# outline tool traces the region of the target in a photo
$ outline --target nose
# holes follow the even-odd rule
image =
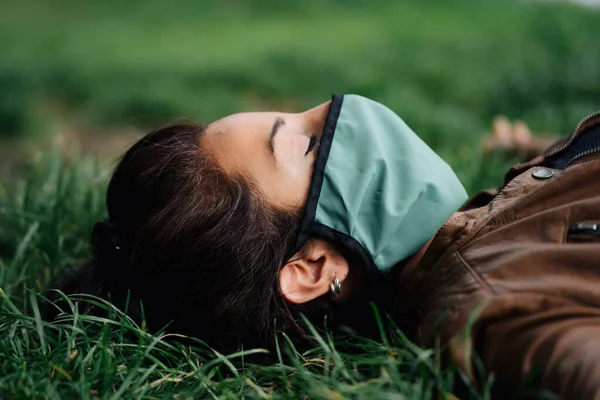
[[[311,127],[311,131],[312,131],[316,134],[320,135],[323,129],[325,122],[331,103],[331,101],[328,101],[310,109],[304,112],[303,115],[307,124]]]

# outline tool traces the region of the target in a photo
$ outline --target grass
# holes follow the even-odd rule
[[[470,193],[499,184],[512,159],[482,156],[478,143],[493,116],[499,113],[526,120],[536,131],[568,132],[583,115],[595,110],[600,89],[600,47],[596,46],[600,13],[560,4],[474,1],[320,1],[292,2],[233,0],[225,2],[183,0],[177,3],[106,0],[102,2],[33,0],[13,3],[0,14],[0,133],[6,146],[1,153],[11,152],[7,140],[40,138],[66,128],[135,126],[143,129],[185,115],[205,122],[236,111],[263,109],[301,110],[326,100],[331,92],[359,93],[386,103],[454,167]],[[475,398],[490,398],[494,377],[484,377],[478,389],[463,384],[461,375],[441,362],[438,349],[419,349],[393,326],[378,339],[320,337],[320,345],[307,352],[296,352],[283,335],[279,335],[281,357],[275,365],[257,366],[248,361],[254,349],[231,355],[220,354],[199,342],[183,346],[159,334],[150,334],[114,308],[106,319],[79,314],[76,307],[65,310],[57,323],[50,324],[39,319],[37,292],[53,277],[84,262],[89,255],[87,241],[93,221],[104,218],[104,190],[112,163],[82,154],[69,157],[47,151],[30,161],[2,166],[8,172],[0,183],[0,398],[303,398],[452,399],[452,393]]]

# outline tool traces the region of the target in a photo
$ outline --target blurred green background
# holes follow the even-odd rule
[[[145,131],[185,116],[204,123],[231,113],[252,110],[301,111],[329,99],[332,92],[362,94],[388,105],[452,165],[470,193],[500,184],[507,168],[516,161],[505,154],[484,154],[480,144],[496,114],[525,121],[536,133],[566,134],[587,114],[600,108],[600,10],[557,1],[525,0],[314,0],[292,1],[260,0],[128,0],[0,0],[0,316],[0,398],[149,398],[283,398],[385,398],[452,399],[455,391],[453,370],[441,369],[437,351],[417,348],[396,334],[390,343],[367,342],[359,355],[340,355],[324,347],[306,355],[311,361],[304,365],[255,368],[231,368],[236,378],[216,372],[215,351],[199,348],[179,350],[164,342],[159,345],[141,329],[129,327],[134,335],[123,337],[123,321],[74,316],[57,325],[42,323],[33,291],[42,290],[54,277],[89,260],[88,240],[93,222],[105,218],[104,193],[114,159]],[[491,379],[481,381],[482,394],[467,398],[489,398]]]
[[[100,154],[104,173],[135,138],[149,129],[186,117],[205,123],[231,113],[252,110],[301,111],[329,99],[332,92],[362,94],[388,105],[453,166],[470,193],[499,184],[513,159],[482,154],[480,142],[495,115],[524,120],[535,132],[566,133],[585,115],[597,109],[600,96],[600,10],[560,1],[390,0],[310,0],[287,2],[272,0],[181,0],[177,1],[137,0],[29,0],[2,5],[0,20],[0,178],[17,177],[34,149],[46,153],[57,136],[62,138],[59,146],[84,147],[84,152]],[[0,204],[9,201],[0,192]]]
[[[12,138],[56,134],[63,130],[82,132],[129,127],[145,130],[183,116],[206,122],[233,112],[270,109],[298,111],[327,100],[332,92],[364,94],[388,105],[458,169],[470,187],[496,183],[500,174],[480,176],[473,149],[496,113],[525,120],[534,130],[565,133],[584,115],[596,109],[600,92],[600,13],[593,8],[581,8],[571,4],[534,1],[428,1],[310,0],[287,2],[273,0],[127,1],[27,0],[3,5],[0,17],[0,135],[5,150]]]

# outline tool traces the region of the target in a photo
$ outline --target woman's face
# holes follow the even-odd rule
[[[325,121],[329,109],[330,101],[304,112],[296,114],[276,112],[258,112],[234,114],[210,124],[201,139],[201,147],[214,157],[218,164],[231,176],[241,175],[256,181],[267,201],[274,206],[288,210],[297,210],[304,207],[307,200],[316,153]]]

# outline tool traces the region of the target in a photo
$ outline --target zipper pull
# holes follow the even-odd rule
[[[574,234],[595,233],[599,233],[600,231],[600,226],[598,223],[592,222],[582,222],[577,224],[570,227],[568,233],[569,234]]]

